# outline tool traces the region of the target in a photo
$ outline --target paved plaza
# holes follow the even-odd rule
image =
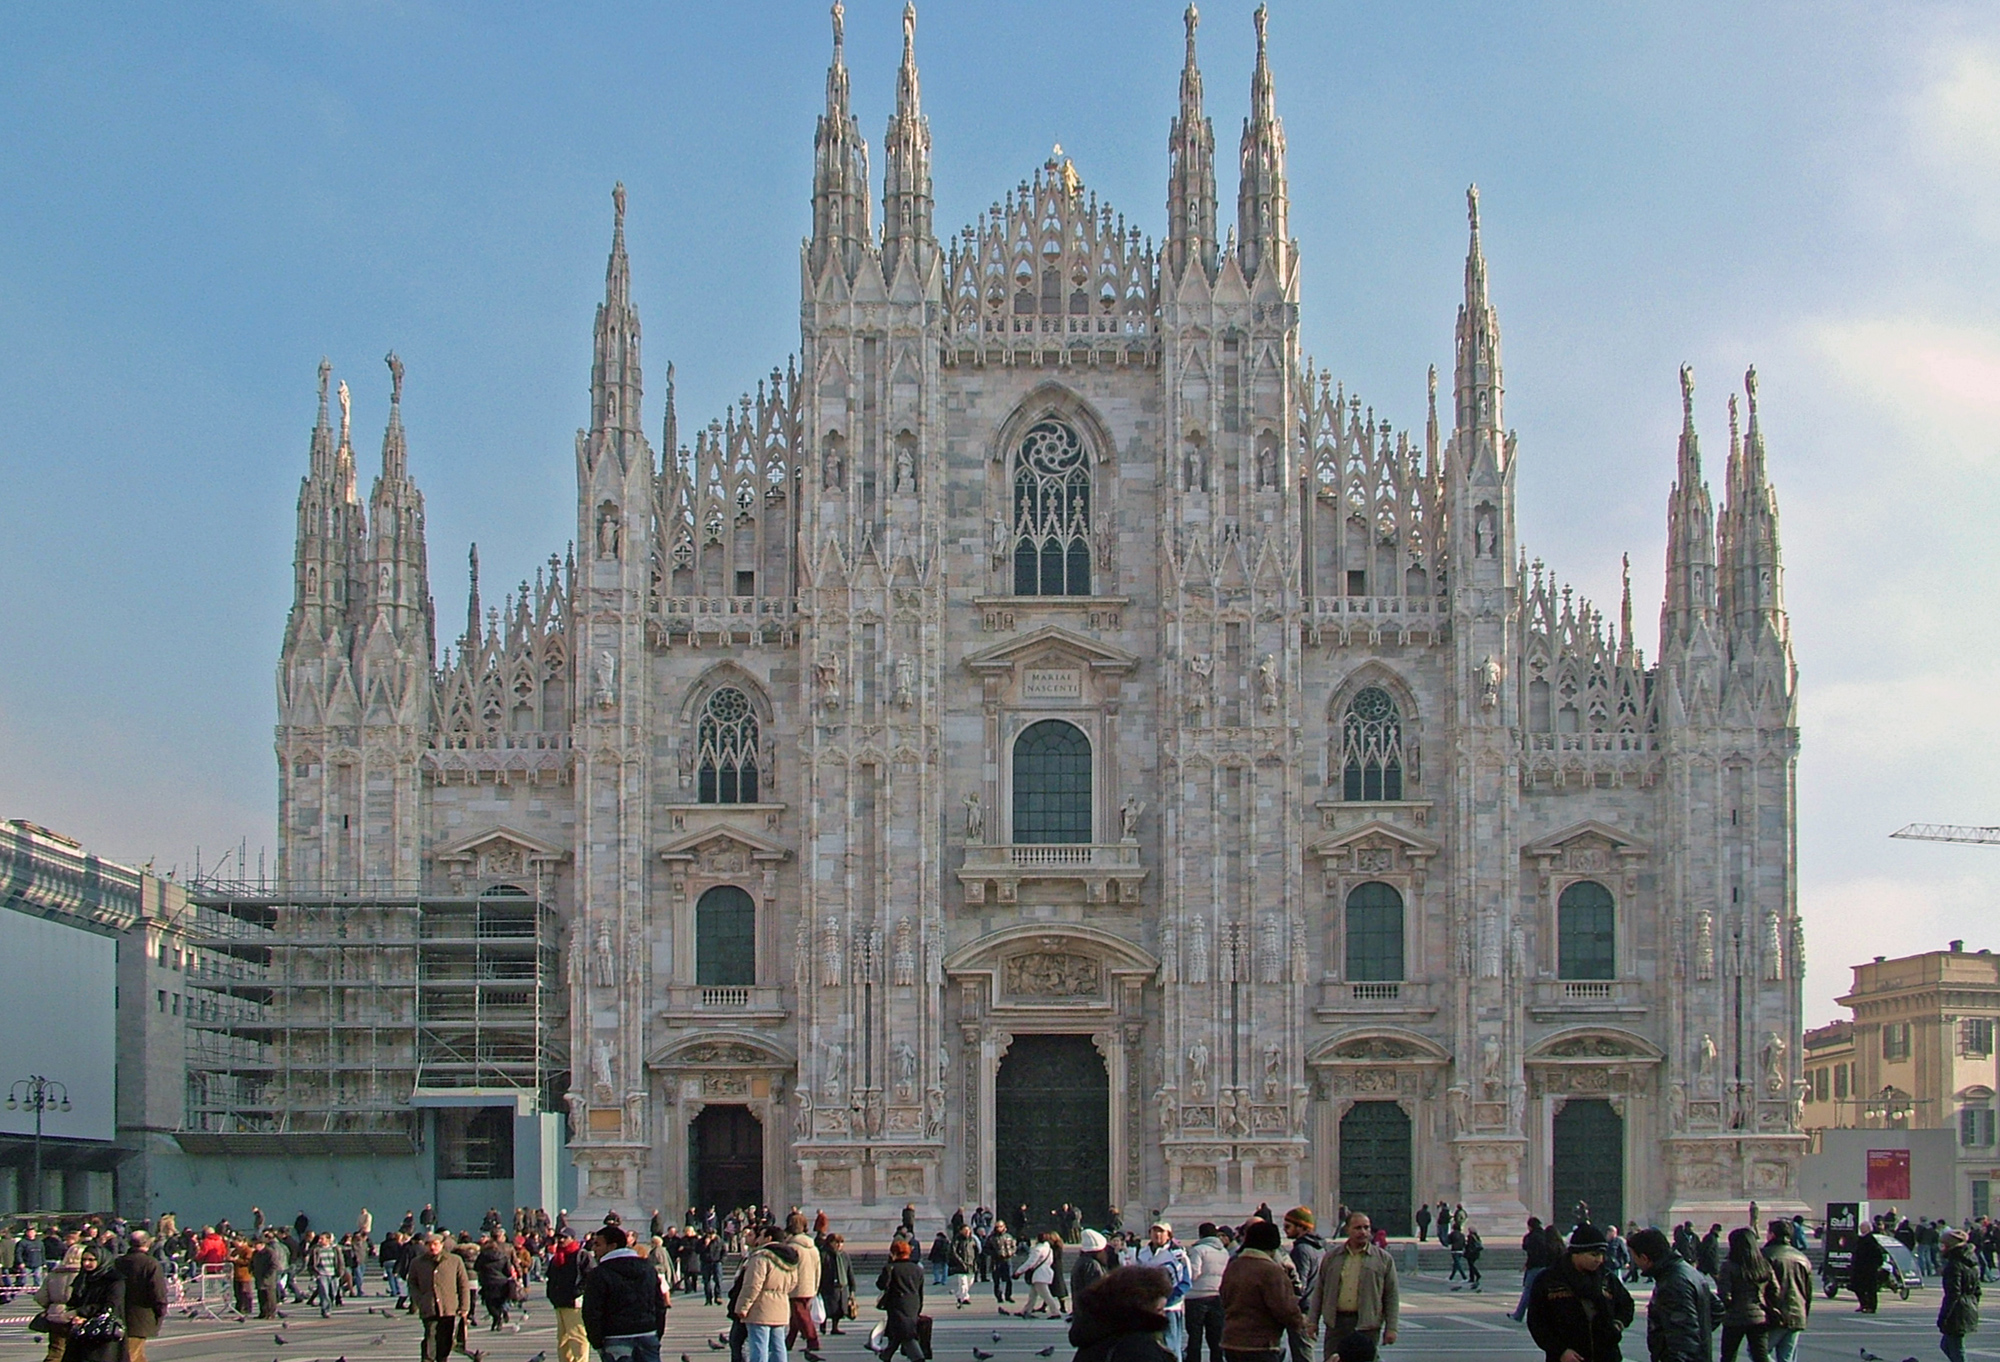
[[[149,1345],[149,1357],[169,1362],[208,1358],[229,1362],[360,1362],[381,1358],[418,1358],[418,1329],[407,1315],[384,1317],[365,1299],[325,1321],[295,1312],[275,1331],[269,1323],[172,1323],[167,1334]],[[1398,1362],[1439,1362],[1474,1357],[1492,1360],[1539,1357],[1524,1328],[1504,1317],[1518,1293],[1518,1274],[1490,1275],[1486,1293],[1449,1292],[1437,1273],[1404,1278],[1403,1333],[1389,1355]],[[1916,1291],[1907,1303],[1885,1295],[1878,1317],[1856,1316],[1847,1297],[1821,1302],[1799,1349],[1802,1362],[1863,1362],[1871,1355],[1886,1362],[1938,1358],[1934,1320],[1939,1293],[1932,1287]],[[994,1354],[993,1362],[1038,1362],[1041,1350],[1053,1346],[1052,1362],[1068,1362],[1073,1355],[1063,1323],[999,1316],[989,1293],[962,1311],[952,1309],[948,1291],[927,1288],[927,1308],[936,1318],[935,1350],[939,1362],[974,1362],[972,1348]],[[525,1327],[518,1333],[473,1332],[472,1342],[492,1362],[529,1362],[539,1354],[555,1360],[554,1320],[537,1287]],[[662,1352],[668,1362],[727,1358],[706,1346],[724,1326],[723,1308],[701,1304],[677,1301]],[[10,1313],[0,1324],[0,1362],[25,1362],[42,1356],[42,1341],[25,1333],[23,1317]],[[865,1306],[855,1333],[825,1340],[827,1362],[868,1362],[864,1338],[877,1313]],[[1623,1352],[1629,1362],[1643,1362],[1646,1283],[1634,1293],[1640,1316]],[[1968,1338],[1970,1358],[2000,1359],[2000,1331]],[[862,1300],[873,1301],[872,1282],[863,1286]]]

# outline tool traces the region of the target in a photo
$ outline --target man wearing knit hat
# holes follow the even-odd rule
[[[1314,1211],[1303,1204],[1286,1212],[1283,1221],[1283,1233],[1291,1241],[1286,1252],[1298,1290],[1298,1299],[1302,1311],[1309,1311],[1317,1289],[1318,1276],[1325,1251],[1324,1243],[1316,1233]],[[1311,1330],[1294,1330],[1289,1339],[1290,1362],[1311,1362],[1314,1353],[1313,1336]]]
[[[1397,1274],[1392,1256],[1372,1242],[1372,1222],[1366,1212],[1353,1211],[1347,1220],[1345,1241],[1327,1252],[1320,1264],[1313,1297],[1306,1310],[1309,1336],[1316,1336],[1323,1325],[1326,1331],[1327,1356],[1332,1357],[1335,1345],[1354,1332],[1375,1336],[1380,1344],[1393,1345],[1397,1340],[1399,1309]]]
[[[1282,1238],[1278,1226],[1258,1218],[1246,1226],[1243,1249],[1231,1260],[1224,1273],[1219,1293],[1223,1316],[1222,1349],[1228,1362],[1281,1362],[1286,1336],[1296,1333],[1305,1322],[1284,1264],[1281,1260]]]
[[[1526,1318],[1530,1334],[1550,1362],[1608,1362],[1621,1356],[1619,1340],[1634,1319],[1634,1302],[1616,1273],[1606,1270],[1607,1237],[1588,1223],[1577,1224],[1567,1243],[1566,1252],[1538,1276],[1531,1289]]]

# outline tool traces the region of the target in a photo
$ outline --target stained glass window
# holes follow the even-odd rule
[[[757,803],[759,798],[758,731],[757,719],[743,691],[733,687],[723,687],[710,696],[703,708],[697,729],[698,802],[714,804]]]
[[[1075,429],[1053,417],[1036,422],[1025,434],[1016,456],[1014,482],[1014,594],[1026,596],[1089,595],[1091,590],[1090,509],[1090,474],[1084,446]]]
[[[1072,724],[1053,719],[1035,723],[1024,731],[1014,745],[1013,838],[1014,843],[1092,843],[1092,772],[1090,743],[1085,735]]]
[[[1615,912],[1613,897],[1605,887],[1593,881],[1577,881],[1563,890],[1558,903],[1558,934],[1559,978],[1566,980],[1609,980],[1615,978],[1614,926]]]
[[[1342,726],[1343,799],[1349,801],[1402,800],[1403,780],[1401,718],[1397,704],[1388,691],[1376,685],[1359,690],[1351,701]]]
[[[696,983],[701,986],[746,986],[755,984],[755,905],[749,893],[735,886],[716,886],[703,894],[696,905]]]
[[[1348,895],[1345,916],[1345,953],[1346,977],[1349,982],[1400,981],[1404,978],[1404,906],[1401,894],[1391,885],[1380,882],[1368,882],[1355,887]]]

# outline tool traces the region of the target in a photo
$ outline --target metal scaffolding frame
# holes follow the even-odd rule
[[[246,891],[199,894],[187,937],[189,987],[199,991],[189,1006],[184,1148],[209,1152],[304,1151],[385,1153],[415,1150],[422,1138],[419,1093],[469,1090],[533,1094],[536,1109],[547,1109],[564,1067],[555,1047],[561,1012],[557,915],[548,896],[505,885],[477,895],[288,895]]]

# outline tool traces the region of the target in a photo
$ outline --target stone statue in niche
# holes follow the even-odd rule
[[[593,942],[593,971],[596,984],[601,988],[610,988],[616,984],[616,965],[612,929],[608,920],[599,919]]]
[[[1005,566],[1010,559],[1013,531],[1008,521],[1000,517],[995,517],[991,523],[991,550],[995,566]]]
[[[830,434],[825,444],[823,455],[823,488],[830,491],[841,490],[844,486],[844,463],[841,438],[836,434]]]
[[[1277,1101],[1282,1083],[1283,1049],[1274,1042],[1266,1045],[1263,1054],[1263,1095],[1266,1102]]]
[[[838,710],[841,702],[840,679],[840,665],[838,659],[831,654],[822,654],[814,663],[814,678],[819,691],[821,705],[829,711]]]
[[[1259,489],[1275,489],[1277,480],[1276,473],[1276,452],[1274,446],[1267,440],[1259,446],[1256,456],[1257,477]]]
[[[593,1040],[591,1047],[591,1068],[595,1100],[601,1105],[609,1104],[615,1100],[616,1090],[613,1074],[612,1045],[609,1041],[601,1037]]]
[[[609,710],[614,708],[617,702],[616,678],[618,661],[614,652],[607,650],[598,650],[592,668],[593,700],[600,710]]]
[[[1277,662],[1274,655],[1266,654],[1257,663],[1256,680],[1260,706],[1266,713],[1277,710],[1280,684],[1277,672]]]
[[[1475,556],[1482,558],[1495,556],[1497,534],[1495,514],[1492,507],[1483,505],[1478,510],[1475,522]]]
[[[1482,708],[1491,710],[1499,705],[1502,672],[1499,662],[1491,655],[1487,655],[1478,666],[1477,673]]]
[[[796,1103],[795,1122],[795,1134],[802,1138],[812,1134],[813,1118],[813,1102],[810,1090],[802,1085],[794,1094]]]
[[[1501,1057],[1501,1042],[1495,1034],[1487,1033],[1480,1039],[1480,1073],[1484,1100],[1490,1102],[1500,1100],[1502,1088],[1500,1073]]]
[[[1711,1035],[1703,1033],[1697,1045],[1697,1069],[1704,1091],[1713,1092],[1718,1055],[1717,1046]]]
[[[895,463],[894,490],[898,494],[915,491],[916,471],[914,455],[914,445],[907,441],[899,441],[895,451]]]
[[[844,1047],[836,1042],[827,1044],[824,1088],[830,1102],[838,1105],[844,1087],[846,1059]]]
[[[895,705],[901,709],[908,710],[913,706],[916,675],[916,665],[914,659],[907,657],[897,659],[895,672],[896,680],[892,698]]]
[[[1187,1053],[1191,1092],[1197,1101],[1206,1097],[1210,1058],[1210,1053],[1205,1041],[1197,1037]]]
[[[1200,442],[1191,442],[1186,457],[1186,490],[1191,492],[1207,490],[1208,485],[1205,452]]]
[[[1120,808],[1121,830],[1121,840],[1129,843],[1137,840],[1140,819],[1146,807],[1146,801],[1128,796]]]
[[[1774,1097],[1784,1092],[1786,1086],[1785,1063],[1789,1045],[1777,1031],[1767,1031],[1760,1053],[1764,1071],[1764,1085],[1767,1094]]]
[[[1677,1081],[1670,1085],[1668,1094],[1670,1129],[1680,1131],[1686,1129],[1687,1113],[1687,1098],[1686,1083]]]
[[[597,557],[616,560],[621,557],[623,525],[622,517],[616,504],[607,500],[599,507],[596,521],[595,536]]]
[[[917,1073],[917,1055],[913,1047],[905,1040],[899,1040],[893,1050],[896,1078],[896,1090],[898,1102],[909,1102],[914,1098]]]
[[[964,796],[965,814],[964,827],[966,844],[971,845],[979,845],[985,842],[985,815],[980,796],[977,792],[969,792]]]

